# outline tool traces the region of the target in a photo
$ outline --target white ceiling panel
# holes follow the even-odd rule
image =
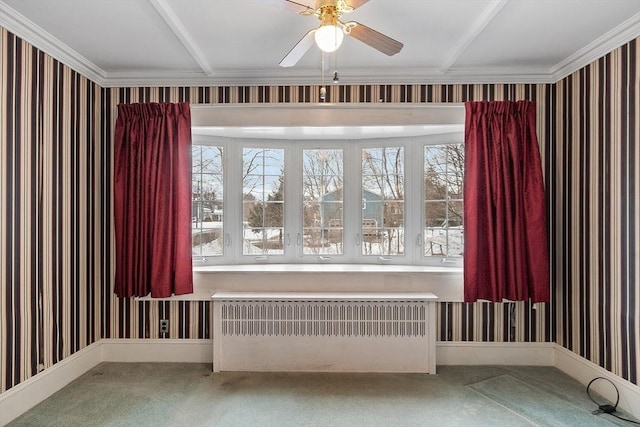
[[[525,69],[535,67],[550,68],[604,35],[609,31],[640,12],[640,0],[609,0],[603,8],[603,3],[596,1],[572,0],[510,0],[494,20],[471,44],[455,64],[455,68],[476,67],[481,64],[487,67],[504,67]]]
[[[175,34],[168,30],[166,23],[147,0],[6,0],[5,3],[107,73],[113,72],[158,71],[200,71],[198,65],[185,49]]]

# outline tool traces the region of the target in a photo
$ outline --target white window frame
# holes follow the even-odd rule
[[[300,140],[248,139],[194,135],[193,145],[219,145],[223,147],[224,188],[223,192],[224,214],[223,232],[224,240],[224,254],[220,256],[194,256],[194,266],[212,265],[262,264],[376,264],[462,267],[462,257],[446,257],[424,256],[423,244],[424,238],[424,146],[430,144],[461,143],[463,138],[462,132],[432,135],[411,137],[331,140]],[[361,155],[362,149],[394,146],[403,145],[405,158],[405,231],[404,254],[387,256],[362,255],[361,246],[356,245],[356,233],[361,233],[362,215],[362,195],[361,188],[362,166]],[[242,254],[243,209],[242,156],[243,148],[265,148],[284,149],[285,207],[284,254],[260,256]],[[344,211],[343,254],[332,256],[304,255],[300,239],[302,232],[302,163],[303,149],[343,149],[343,181],[345,185],[343,195]]]

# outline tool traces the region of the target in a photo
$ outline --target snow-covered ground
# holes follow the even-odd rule
[[[425,228],[424,233],[424,248],[426,256],[434,255],[435,256],[441,255],[452,256],[462,256],[464,243],[463,234],[463,229],[459,228],[450,228],[446,229],[442,228]],[[448,243],[448,252],[446,249]]]
[[[463,230],[459,228],[424,228],[424,244],[425,256],[463,256]],[[282,254],[282,249],[263,249],[253,244],[262,241],[262,234],[253,232],[250,228],[244,229],[243,250],[243,255],[257,255]],[[198,256],[219,256],[223,254],[223,245],[220,237],[214,240],[193,246],[192,253]],[[320,246],[311,246],[307,239],[303,253],[310,255],[314,254],[325,255],[339,255],[343,252],[342,243],[331,243]],[[362,247],[365,254],[372,255],[388,255],[388,243],[383,238],[381,242],[362,242]],[[222,222],[204,222],[201,227],[204,235],[209,230],[222,228]],[[268,242],[278,239],[280,232],[276,229],[266,229],[266,235]],[[400,253],[404,253],[404,242],[398,246],[396,242],[391,246],[397,249]],[[201,232],[199,228],[193,230],[194,234]],[[447,242],[449,250],[447,254]]]

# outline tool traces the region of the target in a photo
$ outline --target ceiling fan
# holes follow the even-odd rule
[[[345,34],[351,36],[360,41],[385,54],[391,56],[397,54],[402,49],[403,44],[367,26],[355,21],[344,22],[339,19],[345,13],[349,13],[368,2],[368,0],[273,0],[265,0],[271,3],[303,15],[313,15],[321,21],[321,25],[307,32],[302,38],[287,54],[278,64],[283,67],[293,67],[311,47],[315,41],[319,48],[326,52],[333,52],[339,47]]]

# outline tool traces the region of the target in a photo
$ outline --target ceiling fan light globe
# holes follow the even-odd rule
[[[334,25],[325,25],[318,28],[315,32],[315,40],[318,47],[323,51],[328,53],[333,52],[339,48],[344,38],[344,34],[341,28]]]

